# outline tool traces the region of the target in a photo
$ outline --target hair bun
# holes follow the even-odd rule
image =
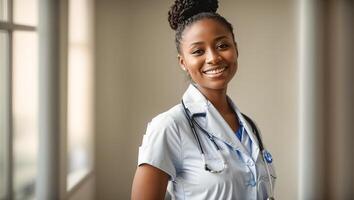
[[[183,23],[186,20],[194,15],[204,12],[211,12],[215,13],[218,7],[218,1],[216,0],[175,0],[174,4],[173,4],[168,13],[168,20],[172,29],[175,30],[177,29],[179,24]]]

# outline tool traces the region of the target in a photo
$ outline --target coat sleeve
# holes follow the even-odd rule
[[[163,171],[169,175],[171,180],[175,180],[177,172],[181,162],[181,140],[178,128],[176,124],[172,118],[168,116],[164,115],[159,115],[152,120],[148,125],[145,136],[144,134],[142,145],[139,148],[139,152],[138,165],[148,164],[157,168]]]

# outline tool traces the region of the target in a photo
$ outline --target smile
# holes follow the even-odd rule
[[[220,74],[226,70],[228,68],[225,66],[221,66],[223,67],[213,68],[215,69],[210,69],[203,71],[204,74],[209,75],[216,75]]]

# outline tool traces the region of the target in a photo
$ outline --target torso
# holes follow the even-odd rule
[[[175,181],[168,183],[170,184],[169,193],[173,196],[172,199],[225,199],[229,200],[236,199],[245,199],[249,200],[264,199],[267,192],[268,182],[259,180],[269,180],[260,156],[255,159],[251,155],[245,154],[232,147],[219,138],[215,138],[215,141],[222,150],[221,152],[226,161],[227,167],[222,173],[214,174],[204,170],[204,163],[200,156],[200,150],[191,131],[191,129],[185,117],[181,107],[173,110],[177,112],[173,114],[174,118],[178,125],[183,146],[181,157],[181,163],[177,165]],[[207,164],[213,169],[219,170],[222,169],[222,161],[214,145],[198,127],[196,130],[204,150]],[[236,114],[227,114],[222,116],[235,133],[239,126],[238,120]],[[201,116],[197,121],[203,126],[203,122],[208,123]],[[259,184],[254,184],[252,181],[255,175]],[[249,165],[251,159],[254,163]],[[274,173],[272,166],[271,173]],[[252,150],[255,151],[255,146]]]
[[[241,114],[232,102],[234,112],[226,111],[221,113],[211,104],[191,85],[183,97],[186,107],[191,114],[206,113],[203,115],[196,115],[195,119],[202,128],[208,132],[206,135],[200,128],[196,128],[196,133],[204,150],[205,162],[201,156],[201,150],[191,128],[181,104],[177,105],[169,110],[155,117],[149,124],[147,132],[144,137],[142,146],[139,149],[139,164],[146,163],[161,169],[170,175],[171,179],[169,182],[168,192],[172,195],[172,199],[220,199],[224,200],[243,199],[248,200],[265,199],[270,193],[269,181],[275,182],[274,178],[270,180],[257,144],[257,140],[251,131],[248,124],[243,118]],[[246,132],[252,140],[251,151],[247,151],[235,135],[236,130],[240,127],[238,117],[240,117],[240,121],[244,126]],[[216,174],[206,171],[204,167],[206,162],[211,169],[222,170],[224,160],[227,166],[222,172]],[[269,166],[270,173],[272,177],[276,177],[272,162]],[[209,136],[213,138],[220,150],[220,154],[212,141]]]

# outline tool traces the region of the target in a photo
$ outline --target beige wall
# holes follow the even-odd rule
[[[129,199],[131,185],[137,162],[138,150],[148,121],[157,114],[178,103],[188,83],[187,79],[177,64],[174,42],[174,34],[169,28],[167,20],[167,11],[173,1],[159,0],[150,1],[136,0],[128,1],[98,0],[96,6],[96,100],[96,199]],[[295,4],[291,1],[274,0],[265,2],[261,0],[247,1],[224,0],[219,2],[220,8],[219,12],[230,20],[235,26],[240,55],[239,60],[239,70],[229,88],[229,94],[235,101],[241,110],[254,118],[262,130],[264,140],[275,159],[278,175],[276,194],[277,199],[297,199],[298,173],[297,169],[298,155],[298,126],[297,116],[298,100],[297,37],[297,25]]]
[[[92,175],[89,175],[71,191],[70,192],[67,197],[66,199],[71,200],[95,200],[95,180],[94,173],[90,174]]]

